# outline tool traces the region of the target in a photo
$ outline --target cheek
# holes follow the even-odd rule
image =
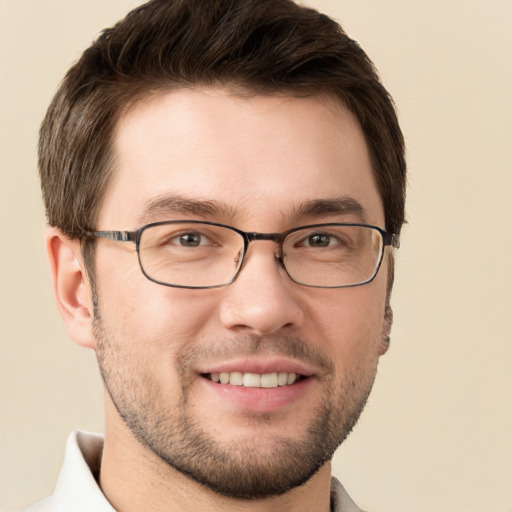
[[[350,369],[361,365],[374,366],[382,352],[382,341],[385,325],[384,321],[385,303],[385,281],[376,281],[360,287],[334,290],[322,297],[317,296],[310,316],[315,319],[312,326],[317,342],[322,345],[324,349],[328,351],[342,373],[346,373]]]
[[[103,258],[107,261],[99,261],[97,267],[102,272],[97,272],[97,283],[99,304],[102,321],[109,333],[135,353],[144,352],[144,359],[151,358],[155,364],[160,364],[161,359],[165,365],[175,360],[184,345],[199,337],[206,324],[211,320],[215,306],[215,301],[205,299],[205,293],[201,290],[187,290],[163,286],[148,280],[141,272],[134,253],[117,259]],[[110,262],[116,261],[115,266]]]

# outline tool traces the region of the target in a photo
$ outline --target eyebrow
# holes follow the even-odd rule
[[[162,195],[148,201],[138,219],[139,225],[145,224],[154,221],[156,217],[179,215],[191,215],[205,219],[212,218],[233,221],[238,216],[236,210],[225,203],[215,200],[205,200],[197,198],[189,198],[178,195]],[[347,196],[342,197],[311,200],[302,203],[295,207],[290,208],[288,212],[280,212],[284,218],[290,219],[292,223],[298,223],[301,219],[308,218],[335,217],[351,215],[356,217],[358,221],[366,222],[366,211],[359,201]]]
[[[330,216],[344,216],[351,215],[356,217],[360,221],[364,223],[367,218],[365,209],[360,202],[348,196],[343,197],[324,199],[313,200],[305,202],[292,212],[294,220],[306,217],[315,218]]]
[[[192,215],[205,218],[210,217],[220,217],[228,216],[232,209],[226,205],[218,201],[187,198],[179,195],[162,195],[152,199],[146,203],[142,212],[138,219],[139,224],[143,224],[153,221],[155,217],[166,215]]]

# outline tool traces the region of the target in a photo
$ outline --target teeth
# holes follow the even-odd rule
[[[265,374],[261,376],[261,387],[266,388],[274,388],[278,386],[278,378],[277,373],[273,373],[271,374]]]
[[[261,374],[234,372],[224,372],[220,373],[212,373],[208,375],[213,382],[238,386],[261,388],[275,388],[279,386],[285,386],[294,384],[297,380],[299,376],[294,373],[286,373],[282,372],[278,373]]]
[[[245,373],[243,377],[243,383],[244,387],[261,387],[261,375],[252,373]]]
[[[297,375],[293,373],[289,374],[288,375],[287,380],[287,384],[290,385],[294,384],[297,378]]]
[[[243,384],[243,374],[240,372],[233,372],[230,374],[229,383],[232,385],[238,386],[242,386]]]
[[[288,376],[291,375],[296,375],[294,374],[289,374],[281,372],[282,373],[279,373],[277,378],[278,380],[278,386],[284,386],[288,384]]]

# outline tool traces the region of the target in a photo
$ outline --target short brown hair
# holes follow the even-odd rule
[[[49,108],[41,128],[39,147],[39,166],[48,222],[72,238],[81,237],[84,230],[94,229],[101,202],[114,167],[111,148],[114,129],[121,114],[143,96],[161,90],[191,86],[226,85],[251,94],[287,94],[305,96],[326,93],[337,96],[357,117],[367,140],[377,184],[384,205],[386,229],[397,234],[404,222],[405,194],[405,173],[404,142],[392,100],[380,81],[373,64],[356,42],[349,38],[336,22],[312,9],[299,6],[290,0],[153,0],[134,10],[112,28],[104,30],[66,75]]]

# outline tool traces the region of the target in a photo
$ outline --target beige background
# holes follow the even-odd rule
[[[394,298],[395,320],[391,351],[382,361],[374,393],[357,429],[336,455],[335,470],[360,506],[376,512],[512,512],[512,128],[512,0],[376,1],[311,0],[311,4],[332,14],[370,54],[397,103],[407,141],[410,176],[408,212],[409,224],[404,231]],[[1,212],[0,378],[1,382],[0,509],[8,512],[51,492],[62,457],[65,439],[72,428],[102,430],[101,390],[93,355],[69,341],[53,304],[42,246],[44,221],[37,177],[35,150],[38,125],[62,75],[96,34],[136,4],[138,0],[0,0],[0,32],[1,136],[0,140]]]

